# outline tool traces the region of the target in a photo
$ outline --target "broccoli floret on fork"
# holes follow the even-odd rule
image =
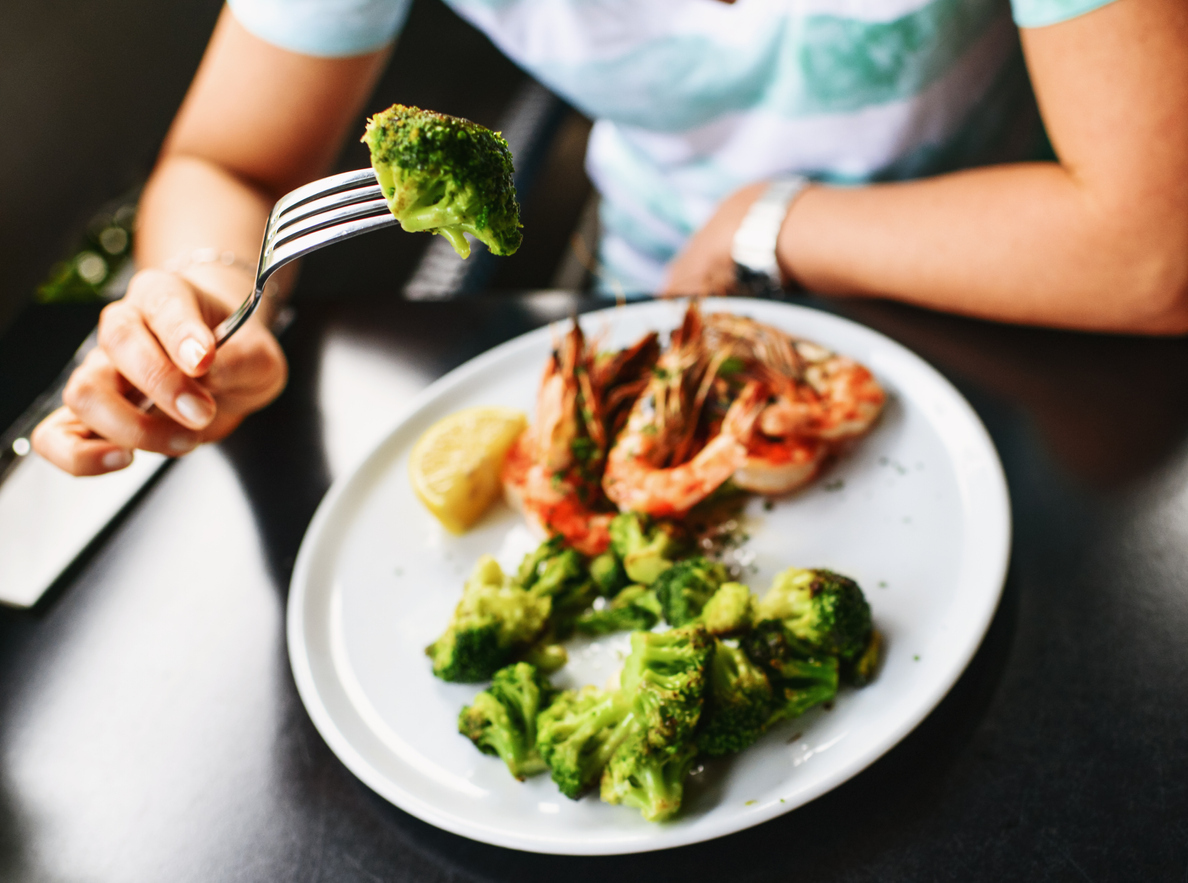
[[[471,253],[467,233],[486,244],[494,255],[510,255],[518,249],[522,239],[519,209],[515,195],[512,157],[506,141],[498,134],[468,120],[398,104],[370,118],[363,139],[368,146],[376,176],[393,214],[407,232],[429,231],[444,236],[463,259]]]

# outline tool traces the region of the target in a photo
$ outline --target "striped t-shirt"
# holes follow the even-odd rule
[[[726,195],[746,183],[794,171],[819,181],[846,184],[919,177],[957,168],[1026,157],[1043,143],[1015,27],[1038,27],[1070,19],[1111,0],[737,0],[732,5],[715,0],[446,0],[454,10],[487,34],[506,54],[595,121],[587,154],[587,168],[601,196],[603,287],[632,293],[657,289],[667,263]],[[285,49],[321,56],[344,56],[377,49],[397,36],[411,0],[229,0],[235,16],[252,33]]]

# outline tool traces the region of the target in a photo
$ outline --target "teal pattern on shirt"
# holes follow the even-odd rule
[[[998,0],[934,0],[922,9],[889,22],[866,23],[833,16],[815,16],[806,20],[800,53],[806,93],[796,111],[803,113],[830,113],[850,111],[916,95],[951,68],[997,15],[1005,14],[1005,6]]]
[[[727,46],[709,36],[685,34],[647,42],[616,55],[594,59],[559,60],[534,58],[509,45],[503,46],[515,60],[589,116],[660,131],[677,132],[704,124],[726,113],[764,109],[790,116],[847,112],[916,95],[951,68],[995,17],[1008,15],[1007,0],[933,0],[921,8],[890,22],[866,22],[829,15],[814,15],[801,19],[776,16],[772,27],[760,40],[743,48]],[[463,15],[476,6],[490,7],[488,0],[450,0]],[[500,6],[511,6],[514,0],[500,0]]]

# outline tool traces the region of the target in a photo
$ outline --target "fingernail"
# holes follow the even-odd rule
[[[180,454],[188,453],[198,446],[198,441],[195,437],[187,435],[176,435],[169,440],[169,447],[171,451]]]
[[[175,406],[184,419],[199,426],[204,426],[209,423],[213,415],[213,408],[205,401],[190,393],[184,393],[175,398]]]
[[[131,463],[132,459],[132,455],[129,451],[123,450],[112,450],[103,456],[101,461],[103,466],[108,469],[117,469],[125,467]]]
[[[182,367],[189,370],[195,369],[205,356],[207,351],[205,346],[201,342],[196,339],[191,337],[186,339],[180,344],[178,352]]]

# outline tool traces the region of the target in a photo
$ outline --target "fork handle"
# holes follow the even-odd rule
[[[267,282],[266,278],[257,283],[251,296],[245,299],[241,304],[238,309],[217,325],[214,330],[216,348],[220,347],[253,315],[263,298],[263,292]]]

